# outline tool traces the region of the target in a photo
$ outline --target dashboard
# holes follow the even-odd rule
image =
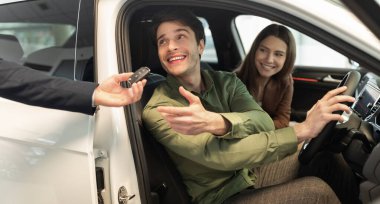
[[[332,138],[332,140],[337,139],[335,144],[337,148],[335,152],[341,152],[347,162],[352,169],[359,177],[368,179],[370,183],[376,184],[380,184],[380,77],[372,73],[367,73],[360,80],[355,91],[355,96],[356,100],[351,107],[352,111],[345,122],[336,125],[336,133]]]
[[[352,105],[352,109],[361,120],[366,122],[370,124],[373,128],[372,133],[372,138],[376,143],[380,142],[380,78],[376,75],[372,73],[367,73],[361,80],[356,91],[356,102]]]

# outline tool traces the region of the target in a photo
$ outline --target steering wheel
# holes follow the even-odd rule
[[[337,122],[336,121],[332,121],[326,124],[326,125],[319,134],[318,136],[310,140],[305,141],[302,147],[298,158],[301,164],[305,164],[309,163],[316,154],[322,147],[322,146],[327,140],[330,136]],[[344,95],[354,96],[355,91],[358,84],[360,80],[361,74],[357,71],[351,71],[347,73],[339,84],[338,87],[344,86],[348,86],[347,87],[346,91],[341,94]],[[338,111],[337,114],[342,114],[342,111]]]

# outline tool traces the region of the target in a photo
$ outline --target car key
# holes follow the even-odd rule
[[[150,69],[147,67],[140,67],[139,69],[134,72],[134,73],[127,81],[128,86],[131,87],[133,83],[137,82],[147,77],[147,75],[150,73]]]

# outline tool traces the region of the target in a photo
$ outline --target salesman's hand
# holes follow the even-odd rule
[[[95,89],[94,94],[94,101],[95,105],[100,105],[112,107],[116,107],[128,105],[137,101],[140,100],[146,81],[145,79],[133,84],[131,88],[125,88],[120,85],[120,82],[129,80],[127,79],[134,73],[121,73],[123,74],[118,74],[110,77],[103,82]]]
[[[230,126],[228,121],[223,118],[220,114],[208,111],[204,108],[199,98],[190,92],[186,90],[181,86],[179,89],[180,94],[184,97],[189,101],[189,107],[159,106],[157,110],[169,124],[171,128],[180,133],[188,135],[194,135],[205,132],[209,132],[215,135],[222,135],[228,132]]]

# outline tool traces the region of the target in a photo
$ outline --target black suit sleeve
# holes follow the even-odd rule
[[[0,96],[5,98],[27,104],[49,108],[64,110],[83,113],[91,115],[96,110],[92,106],[92,95],[98,84],[94,83],[81,81],[75,81],[63,78],[53,77],[32,69],[11,62],[5,61],[0,59]]]

